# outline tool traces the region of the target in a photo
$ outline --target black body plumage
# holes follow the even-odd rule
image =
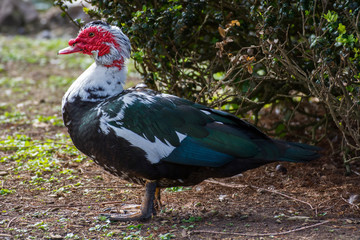
[[[63,116],[73,142],[78,149],[93,159],[111,173],[131,182],[142,184],[147,180],[156,180],[159,187],[165,187],[183,185],[193,185],[211,177],[229,177],[274,161],[282,161],[305,162],[319,157],[318,148],[309,145],[273,140],[248,123],[230,114],[205,107],[174,96],[158,94],[154,91],[142,88],[128,90],[103,102],[84,102],[79,99],[65,104]],[[125,128],[149,142],[155,142],[155,138],[159,139],[161,143],[173,146],[174,150],[154,164],[147,157],[146,151],[141,146],[135,146],[127,140],[125,136],[119,136],[116,132],[116,128]],[[115,119],[107,123],[112,126],[106,134],[100,127],[103,116],[108,115],[107,119]],[[135,101],[131,104],[125,104],[124,99],[129,95],[142,100]],[[116,122],[116,117],[119,112],[124,112],[123,118]],[[231,137],[231,148],[226,147],[227,137]],[[187,136],[180,142],[176,132]],[[213,157],[206,154],[215,154],[219,153],[218,159],[208,159]],[[186,154],[192,158],[193,162],[185,158]],[[178,151],[189,152],[184,154]],[[148,96],[152,99],[147,101]],[[198,156],[194,158],[194,154]]]

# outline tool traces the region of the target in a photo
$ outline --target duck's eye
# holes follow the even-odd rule
[[[90,32],[88,36],[90,37],[94,37],[96,35],[92,32]]]

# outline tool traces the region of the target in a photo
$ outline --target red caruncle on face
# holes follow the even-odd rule
[[[119,47],[118,43],[114,40],[113,35],[108,31],[101,28],[101,27],[92,26],[85,29],[80,32],[76,39],[72,39],[68,42],[70,46],[75,46],[82,49],[83,54],[93,55],[92,51],[98,51],[98,56],[102,56],[109,53],[110,49],[109,45],[108,45],[104,43],[109,43],[115,45],[115,47]]]

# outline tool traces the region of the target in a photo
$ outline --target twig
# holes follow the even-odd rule
[[[232,235],[243,236],[254,237],[271,236],[284,235],[295,232],[305,230],[311,228],[312,228],[331,222],[336,221],[332,219],[330,220],[328,220],[311,225],[293,229],[291,230],[281,232],[271,233],[237,233],[212,231],[202,230],[196,230],[189,232],[192,233],[208,233],[213,234]]]
[[[9,228],[11,224],[17,217],[15,217],[11,219],[7,225],[7,228]]]
[[[110,204],[123,203],[123,201],[110,201],[108,202],[93,203],[83,204],[77,204],[71,205],[73,204],[61,205],[54,205],[36,206],[31,206],[29,207],[35,209],[44,208],[50,208],[48,207],[55,208],[65,208],[80,207],[92,205],[106,205]]]
[[[220,182],[213,180],[205,180],[205,182],[207,182],[216,184],[227,187],[234,188],[243,188],[248,187],[256,189],[262,191],[264,191],[277,194],[295,201],[300,202],[307,205],[313,210],[317,211],[311,204],[305,201],[289,196],[283,193],[279,192],[275,190],[271,190],[251,185],[233,184],[228,184]]]
[[[80,29],[81,27],[81,25],[75,21],[74,20],[66,10],[66,8],[64,6],[60,5],[58,5],[61,10],[68,18],[72,23]]]
[[[76,188],[104,188],[102,189],[111,188],[143,188],[143,186],[76,186]]]
[[[52,142],[44,141],[34,140],[32,144],[28,146],[2,146],[1,145],[0,150],[6,151],[9,150],[14,150],[30,148],[36,146],[38,146],[44,144],[50,143],[54,145],[61,145],[63,146],[56,147],[52,146],[47,149],[43,149],[45,150],[54,149],[66,148],[72,145],[71,143],[63,143],[54,141]]]
[[[205,182],[212,183],[227,187],[234,188],[240,188],[253,187],[249,185],[237,184],[228,184],[221,182],[213,180],[208,179],[203,182]]]
[[[0,237],[12,237],[12,235],[0,233]]]

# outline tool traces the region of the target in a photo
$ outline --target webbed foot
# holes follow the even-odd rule
[[[133,212],[129,214],[102,214],[102,216],[106,216],[111,221],[144,221],[149,219],[154,215],[156,214],[154,202],[158,205],[159,205],[160,197],[160,189],[156,187],[158,186],[156,182],[148,182],[145,186],[145,194],[139,212]],[[155,197],[156,194],[156,199]]]

